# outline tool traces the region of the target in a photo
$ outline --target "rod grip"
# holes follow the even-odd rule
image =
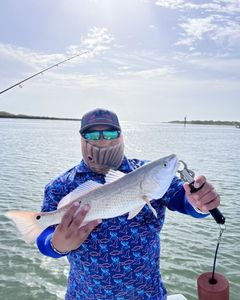
[[[213,218],[215,219],[216,223],[221,224],[223,225],[225,222],[225,218],[218,208],[213,208],[215,209],[209,210],[209,211]]]
[[[225,222],[225,218],[218,208],[213,208],[215,209],[209,210],[209,212],[212,216],[216,222],[218,224],[222,224],[222,226]],[[203,187],[205,183],[201,186],[199,188],[195,188],[194,185],[194,180],[193,182],[188,185],[190,185],[190,189],[191,193],[194,193],[198,191]]]

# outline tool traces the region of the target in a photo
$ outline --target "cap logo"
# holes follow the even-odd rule
[[[100,111],[101,112],[98,112],[94,114],[90,115],[87,121],[88,122],[92,122],[96,120],[105,120],[110,122],[114,120],[110,117],[110,115]]]
[[[96,109],[96,110],[90,112],[84,115],[82,119],[80,132],[81,131],[82,132],[86,129],[92,125],[97,124],[104,124],[108,125],[113,126],[120,129],[120,127],[118,119],[115,113],[114,113],[110,111],[100,109]]]

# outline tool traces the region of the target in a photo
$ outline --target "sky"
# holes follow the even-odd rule
[[[50,66],[79,53],[88,52],[50,70],[22,84],[22,88],[18,86],[0,95],[0,110],[12,113],[56,117],[79,118],[87,111],[99,107],[115,111],[122,120],[131,121],[156,122],[182,120],[186,116],[188,120],[217,120],[240,121],[240,0],[215,0],[211,1],[185,0],[32,0],[0,0],[0,91]]]

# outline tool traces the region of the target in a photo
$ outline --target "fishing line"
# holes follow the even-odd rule
[[[49,70],[60,65],[77,57],[89,52],[89,50],[79,53],[62,61],[59,62],[36,73],[13,85],[1,91],[0,90],[0,94],[2,94],[15,87],[18,86],[21,88],[22,88],[22,83],[27,81],[33,78],[34,77],[44,73]]]
[[[224,231],[226,228],[225,226],[221,225],[219,225],[220,231],[218,239],[216,248],[214,258],[212,273],[210,280],[209,278],[209,283],[212,284],[216,284],[217,282],[218,281],[214,278],[216,265],[217,256],[220,244],[222,239],[222,235]]]

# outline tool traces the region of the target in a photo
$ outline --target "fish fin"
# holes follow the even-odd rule
[[[136,208],[129,212],[128,218],[127,219],[129,220],[135,217],[142,209],[145,205],[146,204],[142,205]]]
[[[75,201],[76,200],[80,197],[95,189],[100,187],[104,185],[91,180],[89,180],[81,184],[75,189],[71,192],[61,199],[57,207],[57,209],[61,208],[61,207],[65,206],[70,203]]]
[[[9,211],[5,213],[5,216],[10,219],[15,223],[18,230],[19,230],[22,235],[25,242],[30,244],[34,243],[36,239],[45,228],[40,227],[38,223],[36,218],[37,216],[41,216],[41,213],[30,212],[26,211]]]
[[[157,219],[157,212],[156,211],[151,204],[147,196],[144,196],[142,197],[144,201],[145,201],[152,212]]]
[[[125,176],[126,176],[126,174],[120,171],[117,171],[110,169],[107,173],[105,177],[105,180],[106,184],[113,182]]]

